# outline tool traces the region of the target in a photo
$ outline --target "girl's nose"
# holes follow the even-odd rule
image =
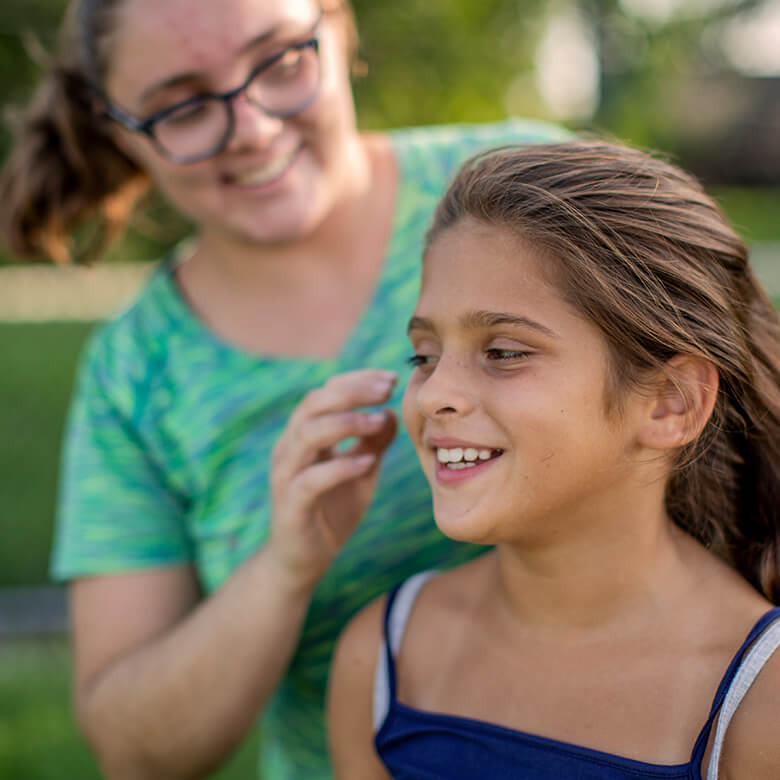
[[[444,416],[462,416],[469,413],[474,408],[475,402],[470,387],[470,368],[456,358],[442,357],[418,389],[416,401],[420,413],[429,418],[440,418]]]

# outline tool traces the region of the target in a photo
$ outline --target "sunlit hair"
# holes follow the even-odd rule
[[[124,0],[71,0],[60,30],[56,55],[43,64],[44,74],[27,106],[7,113],[14,142],[0,176],[0,238],[19,259],[51,259],[62,264],[72,260],[73,234],[85,221],[94,226],[91,239],[78,252],[83,260],[97,257],[123,232],[140,196],[149,189],[150,182],[145,172],[118,147],[111,136],[108,123],[100,115],[95,95],[110,65],[117,13]],[[354,61],[358,40],[353,12],[348,0],[322,0],[323,13],[339,17],[344,26],[348,57]]]
[[[734,566],[742,575],[776,604],[780,599],[780,326],[777,315],[749,266],[747,248],[727,222],[719,208],[692,176],[654,156],[618,145],[586,140],[561,144],[506,147],[477,156],[465,164],[440,203],[426,241],[429,246],[445,230],[467,216],[511,231],[555,260],[549,273],[567,301],[602,330],[611,352],[611,395],[619,409],[620,393],[638,386],[676,354],[700,356],[715,364],[721,386],[713,414],[698,440],[680,450],[666,493],[667,510],[675,522]]]

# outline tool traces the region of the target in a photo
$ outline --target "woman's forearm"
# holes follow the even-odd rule
[[[293,582],[266,547],[236,571],[232,578],[219,590],[165,632],[110,663],[82,686],[77,696],[78,719],[110,780],[136,780],[197,777],[220,763],[241,740],[271,696],[294,652],[310,599],[311,587]]]

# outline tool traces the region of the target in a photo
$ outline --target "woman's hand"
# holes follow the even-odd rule
[[[375,405],[387,402],[396,378],[394,373],[376,370],[361,370],[334,376],[321,387],[308,393],[293,413],[285,430],[274,448],[271,467],[272,525],[267,552],[272,554],[279,565],[301,586],[313,587],[325,572],[338,551],[360,521],[373,496],[382,455],[392,440],[397,429],[397,419],[391,410],[369,413],[357,411],[358,407]],[[357,438],[356,443],[345,451],[337,451],[337,445],[347,438]]]

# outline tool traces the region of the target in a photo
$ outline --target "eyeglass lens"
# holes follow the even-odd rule
[[[283,117],[295,115],[311,102],[319,86],[320,70],[316,44],[309,43],[289,48],[267,66],[258,70],[242,91],[250,103],[271,116]],[[154,127],[155,140],[169,155],[180,159],[194,159],[206,157],[215,152],[227,142],[233,123],[231,100],[238,99],[237,95],[229,100],[219,97],[204,96],[201,100],[190,102],[159,120]]]

